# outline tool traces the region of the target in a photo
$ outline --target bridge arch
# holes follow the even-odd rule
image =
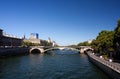
[[[84,53],[88,51],[93,51],[94,49],[89,46],[81,46],[80,49],[80,53]]]
[[[36,48],[31,48],[29,52],[32,53],[44,53],[44,49],[43,48],[39,48],[35,47]]]
[[[74,50],[79,52],[81,51],[75,48],[69,47],[54,47],[52,48],[47,49],[43,52],[45,52],[53,50],[62,50],[67,49]]]
[[[58,50],[60,48],[56,47],[52,47],[54,48],[51,48],[44,50],[44,53],[48,51],[54,50]]]

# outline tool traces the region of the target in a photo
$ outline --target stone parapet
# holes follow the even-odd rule
[[[15,56],[24,55],[29,54],[29,48],[23,47],[18,47],[16,48],[0,48],[0,59],[2,57]]]
[[[91,62],[97,66],[103,71],[111,77],[111,78],[116,79],[120,79],[120,64],[118,63],[107,61],[102,58],[97,56],[93,53],[89,52],[87,52],[87,54]]]

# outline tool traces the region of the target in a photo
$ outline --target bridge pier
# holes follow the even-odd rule
[[[93,51],[95,49],[93,49],[89,46],[81,46],[80,49],[80,53],[84,53],[89,50]]]
[[[80,49],[80,53],[84,53],[86,51],[84,49]]]

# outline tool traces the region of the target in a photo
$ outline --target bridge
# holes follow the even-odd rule
[[[93,49],[89,46],[80,46],[74,47],[60,46],[56,47],[46,46],[31,46],[29,52],[32,53],[38,52],[39,53],[44,53],[48,51],[55,50],[61,50],[68,49],[78,51],[79,53],[83,53],[88,50],[92,50],[93,52]]]

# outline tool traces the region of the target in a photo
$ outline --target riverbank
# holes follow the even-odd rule
[[[93,53],[89,52],[87,52],[87,55],[90,61],[102,70],[107,74],[113,79],[120,79],[120,64],[113,62],[107,61],[102,58],[97,56]]]
[[[23,47],[16,47],[14,48],[0,48],[0,58],[5,57],[11,56],[24,55],[29,54],[29,48]]]

